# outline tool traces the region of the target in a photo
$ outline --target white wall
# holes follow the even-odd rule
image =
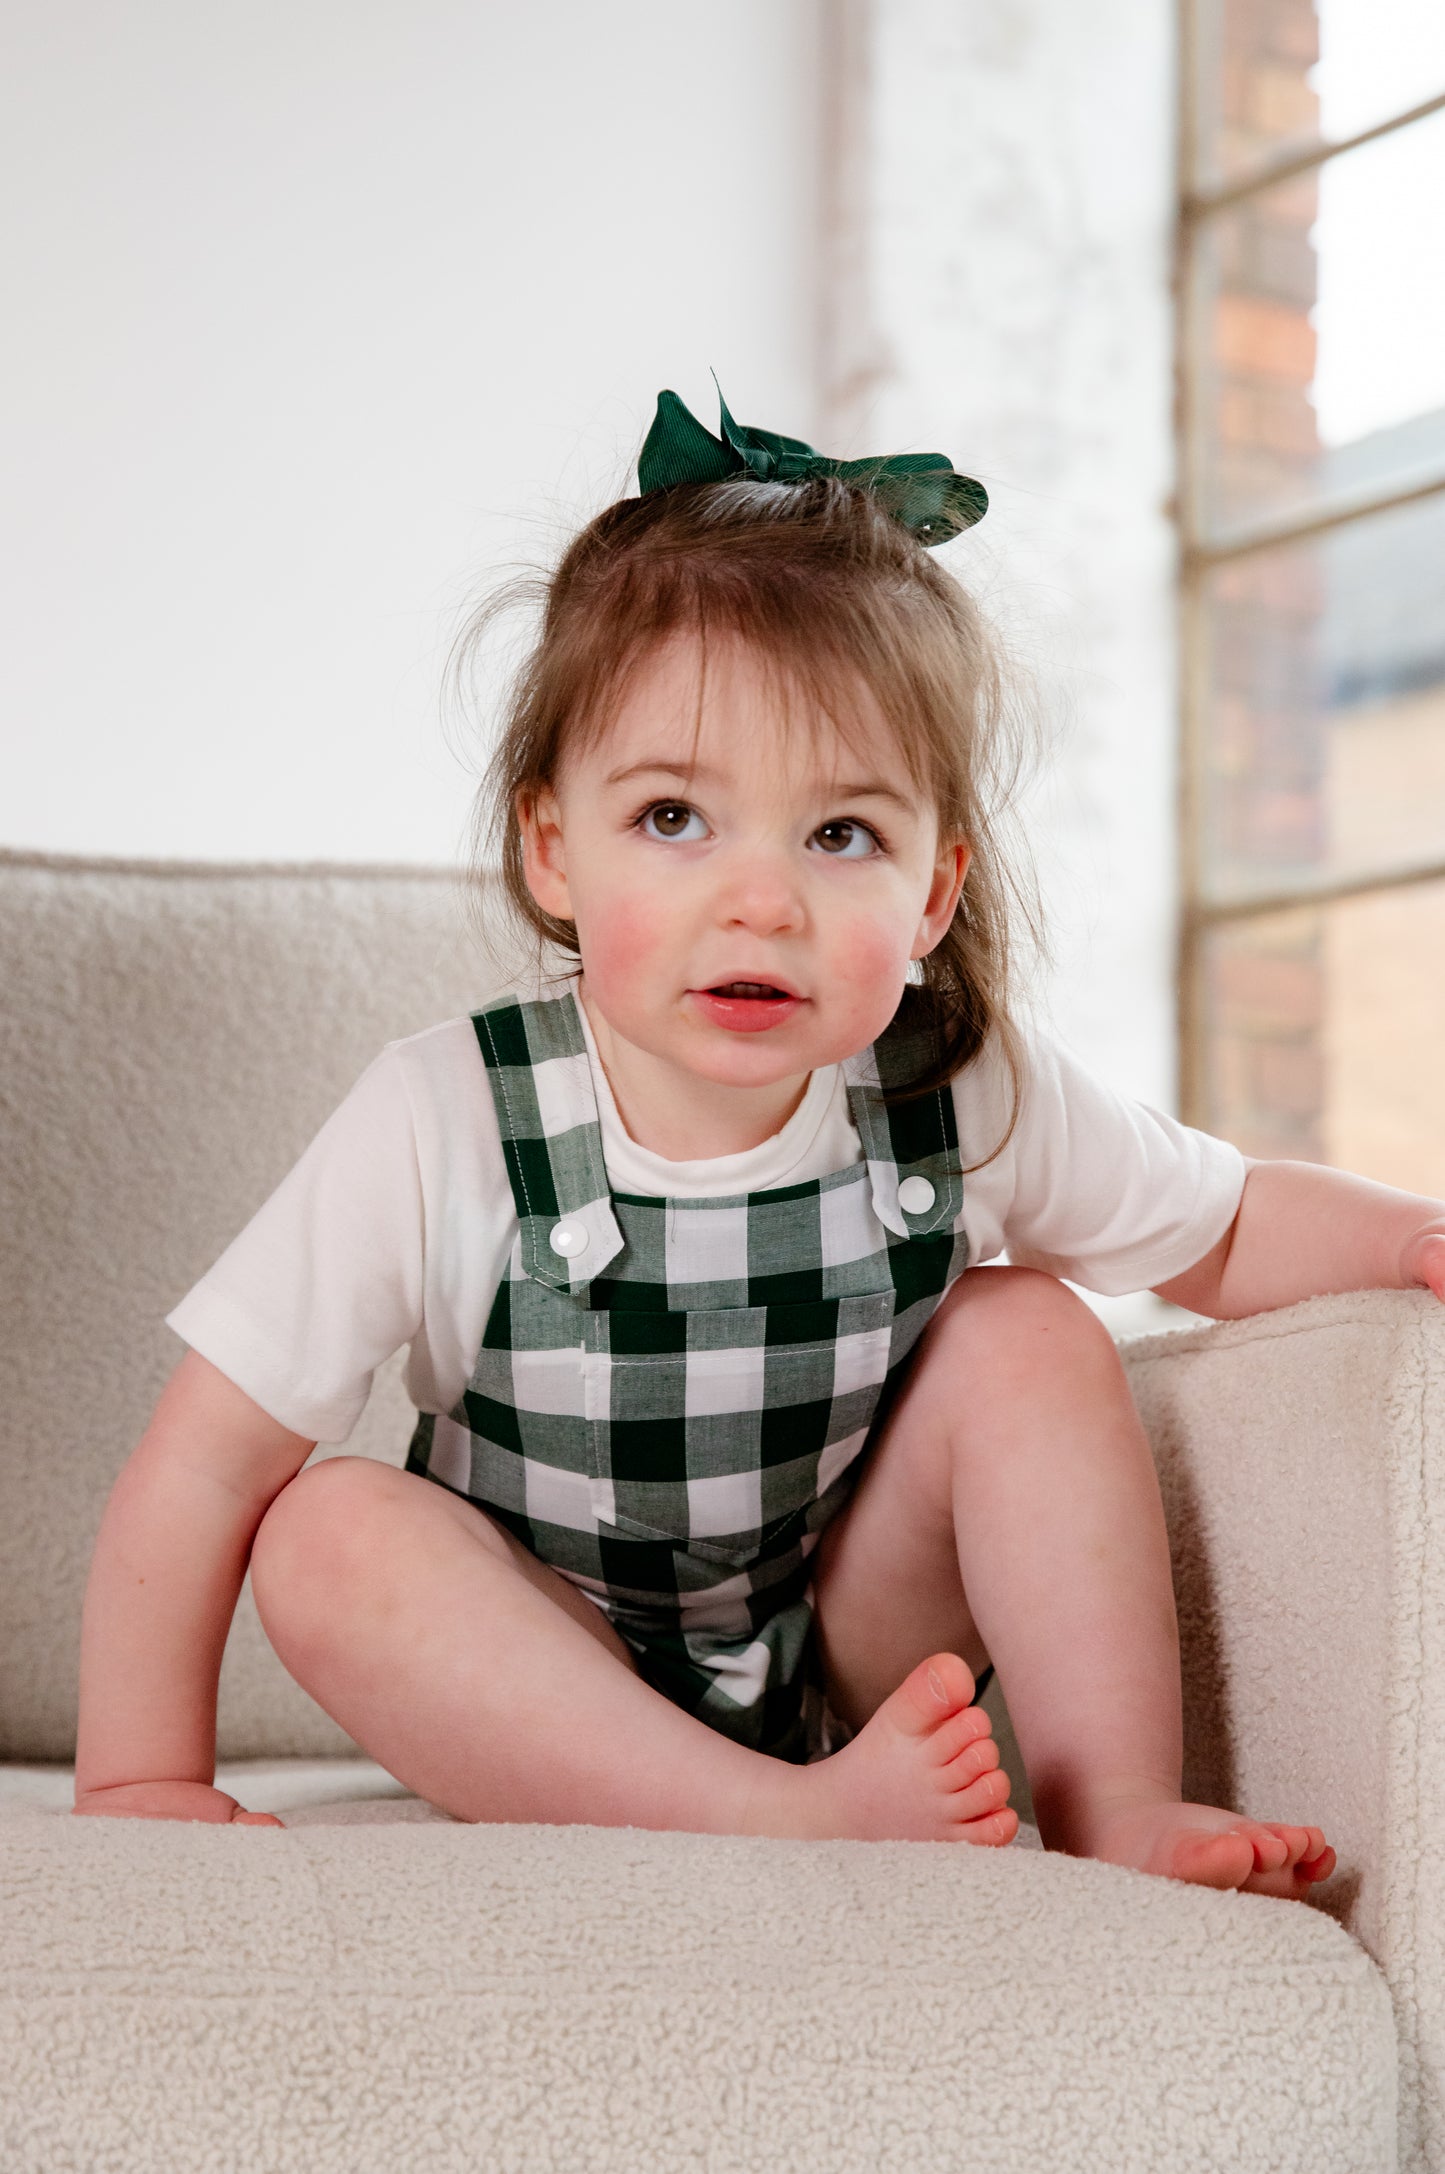
[[[253,0],[231,11],[170,0],[69,0],[65,7],[12,10],[0,111],[0,287],[15,338],[0,413],[4,628],[0,638],[0,843],[164,857],[451,861],[463,837],[473,750],[438,722],[440,664],[458,612],[499,558],[550,553],[562,532],[629,487],[628,468],[664,384],[710,416],[712,365],[738,413],[808,437],[815,427],[817,0],[609,0],[604,8],[563,0]]]
[[[982,528],[950,549],[1034,674],[1056,753],[1033,813],[1060,966],[1040,996],[1081,1054],[1131,1092],[1173,1103],[1174,658],[1169,266],[1173,107],[1172,0],[727,0],[532,0],[260,0],[230,15],[169,0],[74,1],[15,15],[1,117],[5,291],[21,328],[0,421],[6,435],[1,843],[158,856],[447,861],[459,850],[479,750],[439,721],[440,664],[459,611],[500,560],[551,551],[569,527],[623,490],[658,387],[670,383],[711,422],[713,364],[737,414],[848,453],[938,447],[988,482],[994,503]]]
[[[1037,1008],[1106,1079],[1156,1106],[1175,1108],[1176,683],[1170,272],[1174,210],[1174,6],[1166,0],[987,0],[838,0],[846,45],[835,79],[827,201],[837,288],[829,311],[822,405],[838,452],[939,448],[988,485],[992,504],[983,525],[948,548],[948,565],[978,593],[1014,652],[1020,682],[1037,704],[1050,761],[1028,803],[1055,963],[1036,983]],[[1121,1332],[1181,1319],[1147,1296],[1090,1302]]]
[[[1041,992],[1054,1019],[1084,1056],[1135,1095],[1172,1107],[1175,672],[1170,260],[1173,204],[1173,8],[1163,0],[991,0],[987,7],[958,7],[953,0],[880,0],[865,54],[872,138],[850,188],[866,203],[867,249],[853,271],[856,306],[834,326],[831,407],[857,445],[939,447],[988,484],[993,501],[983,526],[949,547],[948,564],[978,591],[1007,636],[1043,710],[1053,761],[1032,810],[1058,965]]]

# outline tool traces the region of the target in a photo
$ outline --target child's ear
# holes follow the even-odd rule
[[[542,910],[556,919],[571,920],[572,912],[565,870],[565,857],[559,808],[552,790],[545,788],[532,794],[518,794],[516,814],[522,841],[524,873],[531,893]]]
[[[933,880],[915,942],[910,955],[915,960],[924,957],[936,947],[952,922],[972,855],[971,847],[965,842],[959,841],[942,848],[935,866]]]

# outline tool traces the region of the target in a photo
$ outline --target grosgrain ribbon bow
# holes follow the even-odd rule
[[[735,423],[719,389],[722,438],[713,437],[670,389],[660,392],[655,416],[637,461],[640,494],[681,484],[721,481],[746,473],[763,480],[800,481],[827,475],[874,494],[887,512],[927,547],[938,545],[978,522],[987,510],[989,496],[979,481],[956,473],[945,455],[933,453],[905,454],[841,462],[820,454],[803,441]]]

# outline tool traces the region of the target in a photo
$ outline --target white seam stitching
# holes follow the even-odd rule
[[[494,1039],[487,1014],[481,1014],[480,1018],[494,1061],[493,1069],[497,1074],[503,1102],[512,1136],[515,1141],[517,1134],[499,1051]],[[518,1174],[521,1185],[529,1219],[535,1219],[527,1187],[523,1161],[519,1153],[517,1161]]]

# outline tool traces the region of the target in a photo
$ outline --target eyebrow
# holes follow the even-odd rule
[[[609,773],[603,782],[609,786],[622,783],[646,773],[675,777],[687,783],[699,781],[705,785],[719,782],[720,773],[706,764],[686,765],[659,758],[646,759]],[[910,813],[916,812],[916,802],[879,780],[863,780],[841,783],[831,788],[829,797],[841,801],[871,798],[886,800]]]
[[[687,766],[661,759],[648,758],[610,773],[603,782],[607,785],[620,783],[644,773],[659,773],[685,779],[697,778],[715,782],[718,774],[705,764]]]

